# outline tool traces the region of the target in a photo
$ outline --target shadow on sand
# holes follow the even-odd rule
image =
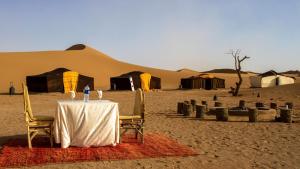
[[[212,115],[206,115],[211,117],[210,118],[206,118],[202,119],[190,116],[183,116],[182,114],[172,113],[157,113],[160,115],[164,115],[168,118],[179,118],[191,120],[198,121],[211,121],[220,122],[237,123],[244,122],[256,124],[255,123],[281,123],[274,120],[266,121],[258,121],[254,123],[253,122],[249,122],[248,120],[230,120],[230,119],[227,121],[217,121],[216,119],[212,118]],[[291,122],[293,123],[300,123],[300,120],[298,119],[296,119]],[[237,117],[239,116],[234,116]],[[243,117],[245,116],[240,116]]]
[[[6,95],[10,96],[19,95],[23,95],[23,93],[16,93],[12,95],[11,95],[8,93],[0,93],[0,95]]]
[[[18,139],[23,138],[21,139],[27,138],[27,135],[23,134],[21,135],[16,135],[8,136],[4,136],[0,137],[0,147],[1,149],[3,145],[9,141],[14,139]]]

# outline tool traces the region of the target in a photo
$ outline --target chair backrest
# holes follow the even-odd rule
[[[136,90],[135,100],[134,104],[134,108],[133,115],[141,115],[141,116],[144,120],[145,104],[145,97],[143,92],[140,88]]]
[[[23,87],[23,92],[24,104],[24,108],[25,118],[26,122],[33,121],[33,115],[30,102],[28,91],[28,89],[26,85],[26,84],[23,83],[22,85]]]

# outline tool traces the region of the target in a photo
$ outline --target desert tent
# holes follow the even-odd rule
[[[260,74],[256,76],[252,76],[248,78],[250,78],[250,81],[251,87],[271,87],[282,85],[291,84],[295,83],[295,79],[294,77],[286,76],[282,74],[280,74],[273,70],[271,70],[264,73]]]
[[[201,74],[197,76],[193,76],[186,78],[182,78],[181,81],[181,87],[184,89],[205,89],[207,90],[221,88],[225,88],[225,80],[220,78],[218,78],[212,75],[206,74]]]
[[[143,74],[144,74],[144,72],[138,71],[134,71],[115,77],[111,77],[110,80],[111,90],[131,90],[130,76],[132,78],[133,82],[134,89],[142,88],[141,87],[141,80],[140,75]],[[158,77],[153,76],[151,75],[150,85],[150,89],[161,89],[161,79]]]
[[[26,81],[28,88],[29,91],[34,92],[64,92],[64,83],[63,76],[64,72],[66,72],[71,71],[65,68],[57,68],[57,69],[47,72],[43,73],[39,75],[29,76],[26,77]],[[90,89],[94,91],[94,79],[91,77],[86,76],[79,74],[78,77],[77,85],[76,90],[80,92],[82,92],[84,87],[89,84]]]

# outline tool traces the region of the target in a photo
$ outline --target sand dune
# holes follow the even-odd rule
[[[84,75],[90,76],[95,78],[95,88],[109,89],[109,78],[113,76],[117,76],[121,74],[136,70],[147,72],[162,78],[162,87],[166,89],[173,88],[178,88],[179,84],[180,78],[195,75],[193,72],[180,72],[157,69],[140,66],[126,63],[116,60],[109,56],[85,45],[75,45],[63,51],[49,51],[27,52],[10,52],[0,53],[0,58],[1,62],[0,73],[2,76],[0,80],[0,92],[7,92],[9,87],[9,82],[13,81],[18,92],[20,91],[22,82],[25,81],[27,75],[33,75],[42,73],[60,67],[64,67],[78,72]]]
[[[25,81],[26,76],[40,74],[57,68],[62,67],[72,70],[77,71],[81,74],[93,77],[95,78],[95,87],[106,90],[110,88],[110,77],[117,76],[121,74],[136,70],[150,73],[155,76],[162,78],[162,89],[174,89],[178,88],[181,78],[199,74],[200,72],[188,69],[182,69],[178,71],[174,71],[151,68],[131,64],[116,60],[109,56],[85,45],[79,44],[70,47],[66,50],[58,51],[48,51],[26,52],[10,52],[0,53],[0,58],[1,62],[0,73],[2,76],[0,80],[0,93],[7,92],[10,84],[11,80],[19,93],[21,90],[21,83]],[[229,87],[233,85],[237,79],[235,74],[214,73],[217,77],[225,78],[226,82],[226,87]],[[246,80],[243,87],[248,87],[249,85],[247,81],[248,74],[243,74]]]
[[[186,68],[182,68],[184,69],[177,70],[177,72],[185,73],[194,74],[200,74],[200,72],[190,69]]]

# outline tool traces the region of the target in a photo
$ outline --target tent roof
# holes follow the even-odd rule
[[[63,68],[58,68],[53,70],[52,70],[48,72],[43,73],[38,75],[32,75],[32,77],[35,76],[33,77],[37,77],[52,76],[56,76],[62,74],[67,71],[71,71],[69,69]]]
[[[271,70],[269,71],[268,71],[264,73],[259,74],[259,76],[265,77],[270,76],[279,75],[279,73],[275,72],[277,71]]]
[[[214,75],[210,74],[202,73],[204,74],[200,74],[197,76],[204,78],[216,78]]]
[[[113,77],[114,78],[129,78],[130,76],[134,78],[134,77],[138,77],[139,79],[140,74],[142,74],[146,72],[136,71],[132,71],[127,73],[126,73],[119,76]],[[158,77],[151,75],[152,77],[157,78],[158,78]]]
[[[145,72],[137,71],[131,71],[133,72],[129,72],[121,75],[118,77],[125,77],[134,76],[138,76],[143,73]]]
[[[278,75],[288,77],[296,79],[295,78],[295,77],[285,75],[283,74],[275,72],[277,71],[271,70],[269,71],[268,71],[264,73],[257,75],[263,77],[274,76]]]
[[[51,77],[62,76],[64,72],[70,71],[72,71],[66,68],[57,68],[48,72],[43,73],[38,75],[32,75],[27,77]],[[81,76],[88,77],[90,76],[87,76],[79,74]],[[91,76],[90,78],[92,78]]]
[[[215,79],[213,78],[217,79],[221,79],[224,80],[224,79],[213,76],[215,75],[203,73],[195,76],[191,76],[187,78],[184,79],[195,79],[199,78],[208,79]]]

